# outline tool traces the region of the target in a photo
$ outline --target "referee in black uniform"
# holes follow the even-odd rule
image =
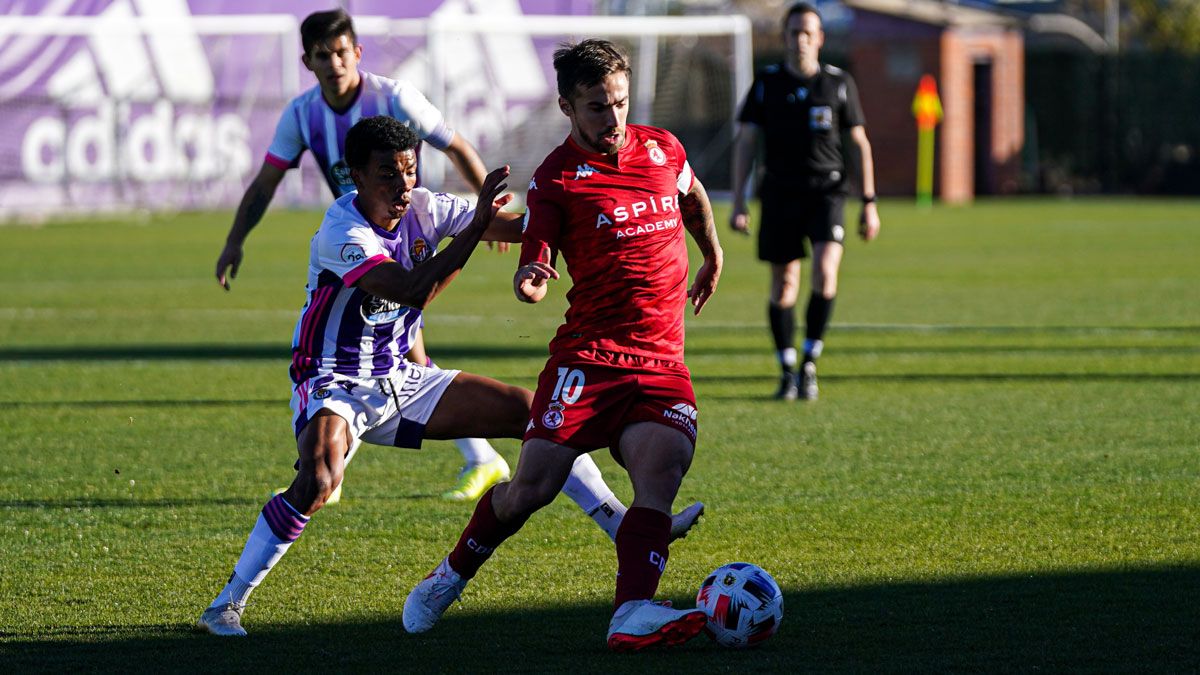
[[[769,315],[771,329],[783,373],[777,399],[817,399],[816,361],[823,348],[823,336],[833,309],[844,240],[844,207],[848,191],[842,135],[845,131],[861,153],[861,184],[863,192],[859,235],[868,242],[878,234],[880,223],[875,200],[873,161],[856,87],[850,74],[817,60],[824,38],[820,15],[813,5],[801,2],[790,7],[782,23],[788,58],[759,72],[741,108],[733,156],[733,206],[730,227],[741,233],[749,234],[746,183],[761,135],[763,140],[766,172],[759,192],[762,210],[758,240],[758,258],[771,264]],[[794,344],[795,308],[800,284],[801,261],[807,254],[805,240],[812,246],[812,291],[806,311],[806,331],[802,356],[798,359]]]

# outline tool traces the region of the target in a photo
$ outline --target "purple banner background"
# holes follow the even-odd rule
[[[55,2],[14,2],[0,9],[0,21],[16,16],[100,17],[104,24],[82,35],[0,33],[0,216],[94,210],[232,208],[260,165],[284,103],[316,82],[300,63],[298,23],[306,14],[331,7],[329,1],[205,0],[62,0]],[[505,161],[514,140],[510,127],[520,127],[553,88],[548,56],[555,40],[545,39],[482,45],[495,37],[479,37],[465,50],[456,45],[447,71],[454,85],[442,107],[450,124],[478,146],[486,161]],[[378,0],[346,2],[353,15],[419,20],[435,12],[472,12],[474,7],[528,14],[589,14],[592,0],[416,0],[400,3]],[[421,89],[428,85],[424,37],[362,35],[365,71],[412,80]],[[199,28],[196,18],[248,14],[289,14],[293,20],[274,32],[252,22],[259,34],[213,34]],[[276,203],[307,206],[323,204],[330,198],[310,159],[304,160],[299,178],[287,181]],[[488,48],[526,58],[519,77],[487,58]],[[548,135],[546,149],[560,141],[567,125],[526,124]],[[143,35],[135,31],[138,18],[162,20]],[[248,23],[233,21],[234,28],[245,29]]]

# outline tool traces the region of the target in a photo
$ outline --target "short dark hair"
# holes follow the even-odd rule
[[[628,58],[618,46],[606,40],[598,39],[588,39],[576,44],[562,43],[554,53],[553,63],[557,76],[557,86],[559,95],[569,101],[578,87],[589,88],[598,84],[611,74],[619,72],[630,74],[631,70]]]
[[[361,119],[348,132],[345,139],[345,161],[350,168],[362,168],[366,166],[373,151],[378,150],[396,152],[415,150],[419,142],[419,138],[413,130],[393,117],[378,115]]]
[[[315,44],[335,39],[341,35],[348,34],[353,44],[357,45],[358,41],[351,17],[347,12],[340,9],[312,13],[301,22],[300,30],[304,54],[308,55]]]
[[[808,2],[796,2],[790,6],[783,18],[782,24],[785,27],[793,15],[802,15],[808,13],[814,14],[818,19],[823,21],[821,15],[816,6]]]

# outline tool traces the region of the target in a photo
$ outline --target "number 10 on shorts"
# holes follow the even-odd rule
[[[581,370],[563,367],[558,367],[558,378],[550,401],[561,401],[566,404],[574,404],[582,395],[585,382],[585,376]]]

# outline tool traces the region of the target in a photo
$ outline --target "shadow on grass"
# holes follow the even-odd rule
[[[283,343],[265,344],[208,344],[88,345],[42,347],[12,347],[0,348],[0,361],[68,361],[181,360],[266,360],[286,362],[291,359],[290,345]],[[464,358],[487,358],[548,357],[545,340],[535,344],[523,345],[457,345],[440,343],[431,352],[436,359],[447,361]]]
[[[1124,373],[1104,372],[1082,373],[921,373],[820,375],[820,382],[959,382],[963,383],[996,381],[1045,382],[1144,382],[1148,381],[1183,382],[1200,379],[1200,372],[1190,373],[1154,373],[1134,372]],[[693,373],[692,380],[697,381],[763,383],[765,388],[772,388],[779,383],[778,374],[768,375],[747,374],[743,375],[697,375]],[[725,396],[721,397],[705,397],[714,399],[743,400],[742,396]]]
[[[608,608],[592,605],[545,608],[516,612],[471,612],[471,592],[430,634],[405,635],[397,612],[384,619],[355,619],[325,624],[262,625],[247,615],[248,639],[228,640],[191,632],[190,625],[60,626],[36,636],[0,631],[0,651],[9,669],[49,671],[92,670],[377,671],[444,672],[708,672],[1047,671],[1188,672],[1200,667],[1200,624],[1196,621],[1195,598],[1200,596],[1200,567],[1006,577],[786,592],[785,616],[780,633],[756,650],[725,652],[702,637],[676,650],[635,655],[609,655],[603,644]]]

